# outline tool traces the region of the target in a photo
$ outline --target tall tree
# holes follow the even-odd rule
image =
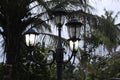
[[[5,72],[6,76],[4,76],[5,80],[16,80],[16,74],[17,70],[16,68],[18,67],[17,64],[20,60],[21,57],[19,56],[23,55],[24,46],[23,45],[24,42],[22,38],[23,38],[22,34],[26,29],[32,25],[33,28],[34,26],[38,27],[42,30],[46,31],[47,29],[49,32],[50,28],[50,27],[47,23],[46,25],[47,18],[51,19],[51,12],[48,11],[50,10],[57,6],[67,7],[67,6],[72,4],[72,6],[70,7],[81,6],[76,4],[83,4],[84,2],[84,0],[80,1],[80,0],[61,0],[62,1],[54,0],[47,1],[43,0],[16,0],[18,1],[10,0],[0,0],[0,25],[3,30],[4,31],[0,33],[3,35],[5,45],[6,61],[6,69],[8,69],[9,70]],[[36,12],[37,8],[39,10]],[[43,18],[43,16],[47,16]]]

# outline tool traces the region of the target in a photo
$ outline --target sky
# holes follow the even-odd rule
[[[114,11],[114,15],[113,16],[119,11],[120,11],[120,0],[90,0],[90,4],[96,9],[94,12],[96,14],[100,16],[100,15],[104,14],[104,9],[111,11]],[[120,16],[118,16],[118,20],[117,18],[116,23],[120,23]]]

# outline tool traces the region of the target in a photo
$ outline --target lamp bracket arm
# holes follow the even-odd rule
[[[63,64],[67,64],[69,61],[70,63],[70,61],[73,57],[73,56],[76,54],[72,52],[72,53],[68,60],[63,62]]]
[[[49,50],[48,53],[52,52],[50,53],[54,54],[51,56],[53,56],[53,60],[51,62],[47,63],[41,62],[35,58],[35,55],[34,57],[33,52],[30,52],[30,54],[32,58],[32,59],[35,63],[40,65],[43,66],[52,65],[54,63],[55,59],[55,51],[53,50]]]
[[[76,63],[75,62],[75,60],[76,54],[73,55],[73,60],[72,64]]]

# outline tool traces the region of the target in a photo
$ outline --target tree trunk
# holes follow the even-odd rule
[[[6,68],[5,73],[4,80],[17,80],[16,78],[17,76],[16,75],[17,69],[16,71],[16,67],[17,59],[16,61],[17,57],[17,54],[20,54],[20,48],[21,50],[20,45],[21,41],[20,43],[21,40],[20,33],[18,33],[18,30],[14,29],[13,30],[10,26],[10,28],[8,28],[6,36],[6,41],[5,39],[6,45],[5,44],[6,52]]]

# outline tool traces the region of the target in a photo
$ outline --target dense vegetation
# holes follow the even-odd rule
[[[3,78],[9,80],[55,80],[56,78],[56,65],[54,64],[50,66],[42,66],[38,64],[35,63],[31,58],[29,51],[24,42],[24,40],[23,33],[27,30],[31,28],[33,28],[37,30],[42,33],[44,33],[40,37],[40,42],[45,42],[45,44],[52,44],[53,49],[57,39],[55,35],[51,32],[53,27],[51,27],[51,22],[54,26],[54,21],[49,20],[53,18],[50,11],[57,7],[62,7],[66,9],[69,13],[70,14],[66,16],[66,19],[76,18],[82,22],[84,26],[81,29],[82,34],[81,35],[81,39],[83,40],[84,44],[83,49],[80,48],[77,54],[76,58],[78,61],[77,65],[71,62],[66,65],[64,65],[64,69],[63,80],[107,80],[111,78],[120,77],[120,70],[119,66],[120,64],[119,53],[115,52],[116,47],[118,46],[119,40],[119,29],[115,23],[115,18],[116,18],[118,14],[113,18],[112,16],[112,12],[106,11],[105,10],[105,15],[99,17],[95,15],[93,15],[89,13],[93,7],[89,5],[89,0],[88,1],[84,0],[50,0],[17,0],[18,1],[12,0],[0,0],[0,26],[1,30],[0,32],[2,36],[3,40],[1,43],[3,46],[1,47],[4,52],[6,56],[6,63],[1,63],[0,66],[0,80],[3,80]],[[44,45],[42,44],[37,46],[36,46],[33,52],[36,53],[38,60],[41,61],[46,56],[42,54],[47,53],[48,49],[51,49],[51,45],[50,47],[43,47]],[[102,46],[104,51],[100,54],[105,54],[105,51],[110,54],[104,55],[96,55],[100,52],[96,52],[96,49],[100,46]],[[66,43],[66,39],[63,39],[63,44],[64,46],[69,48]]]

